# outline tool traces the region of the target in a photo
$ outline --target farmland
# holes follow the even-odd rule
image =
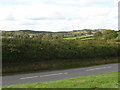
[[[72,37],[62,38],[65,39],[78,39],[85,40],[92,39],[90,40],[94,39],[93,36],[94,35],[86,35],[88,36],[84,36]]]

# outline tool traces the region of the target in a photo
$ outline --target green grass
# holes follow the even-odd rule
[[[80,40],[91,40],[95,38],[92,37],[90,38],[85,38]]]
[[[82,39],[80,40],[85,39],[86,40],[91,39],[95,39],[91,37],[93,37],[93,35],[88,35],[86,36],[82,36],[72,37],[62,38],[65,39],[71,39],[69,40],[79,38]],[[87,39],[87,38],[88,38],[89,39]]]
[[[84,38],[88,37],[92,37],[94,35],[89,35],[85,36],[80,36],[81,38],[86,37]]]
[[[97,75],[82,77],[73,78],[61,80],[48,82],[37,83],[29,84],[15,85],[3,87],[6,88],[118,88],[118,72],[111,72],[113,73],[109,73]]]
[[[99,59],[95,58],[97,59],[82,59],[84,60],[77,59],[61,60],[62,61],[58,60],[43,61],[39,62],[41,61],[37,62],[29,63],[22,62],[24,63],[12,63],[6,64],[6,67],[5,64],[3,64],[2,75],[6,75],[17,74],[25,73],[40,72],[46,71],[57,70],[67,69],[74,68],[86,67],[90,66],[99,65],[112,63],[116,63],[118,62],[118,58],[113,58]]]

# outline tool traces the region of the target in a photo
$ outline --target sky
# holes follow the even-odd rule
[[[92,29],[111,29],[118,30],[118,1],[120,1],[120,0],[0,0],[0,30],[28,30],[47,31],[69,31],[73,30]]]

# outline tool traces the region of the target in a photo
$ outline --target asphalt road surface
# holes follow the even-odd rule
[[[7,76],[3,76],[2,79],[2,86],[12,85],[19,84],[31,83],[40,82],[51,81],[60,80],[68,78],[79,77],[84,76],[95,75],[100,74],[113,72],[118,71],[118,64],[107,64],[105,65],[99,65],[90,67],[80,68],[73,69],[61,70],[54,71],[44,72],[35,73],[25,74],[17,75]]]

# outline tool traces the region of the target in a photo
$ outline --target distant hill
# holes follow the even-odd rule
[[[40,31],[28,30],[20,30],[14,31],[10,30],[12,31],[6,31],[4,32],[9,32],[22,33],[31,34],[44,33],[52,33],[54,32],[46,31]],[[3,29],[2,31],[4,31]]]
[[[17,31],[13,31],[11,30],[11,31],[5,31],[5,32],[14,32],[20,34],[20,33],[26,33],[26,34],[37,34],[37,33],[54,33],[54,34],[60,34],[61,33],[62,34],[62,33],[86,33],[87,31],[92,31],[92,32],[100,31],[102,32],[106,30],[108,30],[108,29],[83,29],[83,30],[73,30],[73,31],[59,31],[59,32],[52,32],[52,31],[17,30]],[[4,30],[1,30],[4,31]],[[110,30],[110,29],[109,29]]]
[[[20,30],[16,32],[21,32],[29,34],[42,33],[51,33],[53,32],[44,31],[40,31],[28,30]]]

